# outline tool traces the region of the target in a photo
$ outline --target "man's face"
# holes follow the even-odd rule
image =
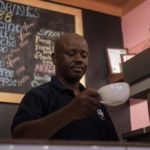
[[[56,64],[55,62],[57,75],[61,76],[62,77],[66,80],[72,82],[74,82],[79,81],[86,72],[87,71],[88,57],[88,46],[85,40],[81,38],[77,37],[70,37],[72,38],[68,38],[62,41],[62,47],[58,53],[57,51]]]

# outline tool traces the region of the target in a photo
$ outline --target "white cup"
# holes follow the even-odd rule
[[[124,82],[118,82],[116,83],[112,83],[104,86],[99,89],[98,92],[99,93],[101,97],[101,101],[100,102],[109,106],[115,106],[125,103],[128,99],[130,95],[130,88],[128,83]]]

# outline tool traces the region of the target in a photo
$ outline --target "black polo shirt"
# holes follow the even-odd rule
[[[64,86],[57,78],[58,77],[52,77],[52,78],[51,82],[46,83],[34,88],[28,92],[27,93],[22,100],[19,107],[17,112],[14,118],[12,126],[12,130],[18,125],[21,123],[32,120],[41,118],[61,108],[67,104],[72,101],[72,100],[75,96],[72,90],[69,89]],[[96,113],[92,115],[87,118],[71,122],[71,123],[67,125],[52,136],[50,139],[77,140],[118,140],[118,138],[115,129],[111,120],[104,106],[102,106]],[[80,87],[81,91],[85,90],[85,89],[80,83]]]

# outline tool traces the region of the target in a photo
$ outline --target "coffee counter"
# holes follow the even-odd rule
[[[134,130],[135,131],[131,131],[127,133],[123,134],[123,138],[127,140],[125,141],[129,141],[132,142],[130,141],[134,142],[132,141],[137,142],[150,142],[150,126],[149,126],[142,128]]]
[[[32,140],[1,140],[0,143],[0,150],[140,150],[146,150],[150,149],[150,144],[148,143],[139,143],[121,142],[108,142],[90,141],[50,141]]]

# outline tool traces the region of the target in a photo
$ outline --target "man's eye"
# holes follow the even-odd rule
[[[72,56],[70,57],[77,55],[75,54],[80,53],[80,55],[83,59],[84,58],[88,57],[88,52],[84,51],[80,51],[78,52],[77,50],[71,49],[73,50],[67,50],[69,51],[65,52],[68,56]]]
[[[82,57],[85,58],[88,56],[88,53],[84,51],[82,51],[81,54]]]
[[[67,55],[72,56],[76,54],[75,50],[70,50],[66,52]]]

